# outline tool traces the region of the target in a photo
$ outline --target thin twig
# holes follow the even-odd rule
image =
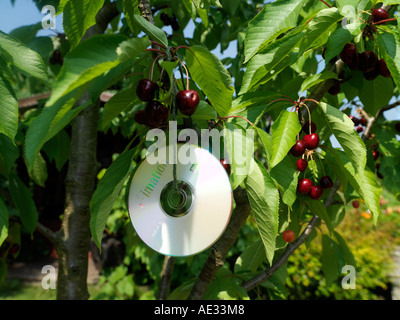
[[[174,266],[176,258],[171,256],[166,256],[164,259],[163,267],[161,275],[161,279],[157,298],[159,300],[163,300],[167,299],[169,293],[172,276],[174,268]]]

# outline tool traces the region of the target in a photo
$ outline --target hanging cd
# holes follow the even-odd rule
[[[221,235],[227,226],[232,211],[232,190],[228,175],[219,161],[207,150],[194,145],[184,144],[179,144],[160,148],[148,156],[138,167],[132,180],[129,192],[129,211],[131,220],[135,229],[139,236],[147,245],[161,254],[173,256],[187,256],[199,253],[213,245]],[[176,163],[175,170],[173,163]]]

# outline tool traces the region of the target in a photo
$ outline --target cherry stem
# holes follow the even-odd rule
[[[394,18],[389,18],[391,19],[387,19],[372,23],[375,25],[381,24],[392,21],[396,21],[398,19]]]
[[[252,122],[245,118],[244,117],[235,115],[230,115],[232,116],[221,117],[217,117],[221,120],[225,120],[229,118],[238,118],[242,119],[246,121],[254,128],[255,126]]]
[[[288,98],[291,102],[296,103],[296,101],[289,96],[281,94],[281,96]]]
[[[186,73],[187,78],[186,81],[187,79],[186,86],[186,90],[189,90],[189,73],[187,68],[184,63],[180,60],[179,61],[184,68]]]
[[[319,0],[322,2],[330,8],[332,8],[332,6],[328,4],[328,3],[323,0]]]
[[[308,112],[309,118],[309,134],[313,133],[310,131],[312,131],[311,126],[311,120],[312,122],[311,117],[311,113],[308,107],[305,103],[301,102],[300,105],[304,105],[306,108]]]
[[[152,82],[153,76],[153,72],[155,63],[159,58],[163,56],[161,53],[160,55],[159,55],[154,59],[150,69],[149,76],[149,78]]]
[[[160,47],[166,50],[167,48],[167,47],[155,41],[150,40],[151,43]]]
[[[145,51],[151,51],[160,53],[164,55],[165,55],[167,54],[163,51],[158,49],[151,48],[147,48],[149,49],[145,49]]]

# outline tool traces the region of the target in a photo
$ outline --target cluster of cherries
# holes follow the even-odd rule
[[[163,12],[160,14],[160,18],[162,22],[163,22],[165,26],[171,26],[174,31],[178,31],[180,27],[176,17],[177,16],[173,15],[170,17],[167,13]]]
[[[300,172],[304,172],[308,166],[308,162],[304,159],[303,155],[309,151],[313,150],[317,148],[319,144],[319,137],[317,133],[315,133],[316,129],[316,125],[311,121],[307,121],[302,128],[302,130],[305,134],[302,140],[301,139],[297,140],[295,144],[290,151],[293,156],[302,158],[298,159],[297,164],[297,168]],[[333,184],[332,180],[327,174],[319,179],[319,184],[313,184],[312,180],[305,178],[299,179],[297,189],[299,193],[307,195],[308,194],[310,198],[315,199],[319,199],[323,193],[323,189],[327,189],[332,188]]]
[[[355,129],[358,133],[362,133],[364,130],[364,128],[367,124],[367,120],[363,117],[358,118],[354,116],[350,115],[349,118],[353,121],[355,128]]]
[[[155,100],[156,93],[159,89],[158,84],[148,79],[141,79],[137,86],[136,92],[139,99],[147,103],[144,110],[139,110],[135,115],[135,121],[140,124],[145,125],[151,128],[159,128],[165,125],[168,119],[169,111],[168,113],[168,108],[159,101]],[[175,101],[176,105],[183,115],[190,116],[195,112],[199,103],[199,94],[194,90],[181,90],[176,94]]]

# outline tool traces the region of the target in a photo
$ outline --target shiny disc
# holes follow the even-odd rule
[[[161,254],[175,256],[186,256],[198,253],[208,248],[216,242],[228,224],[232,208],[232,191],[228,175],[218,159],[213,156],[210,152],[197,146],[186,144],[179,144],[158,149],[144,160],[136,171],[131,183],[129,194],[129,211],[132,223],[139,236],[147,245]],[[174,162],[177,163],[174,180]]]

